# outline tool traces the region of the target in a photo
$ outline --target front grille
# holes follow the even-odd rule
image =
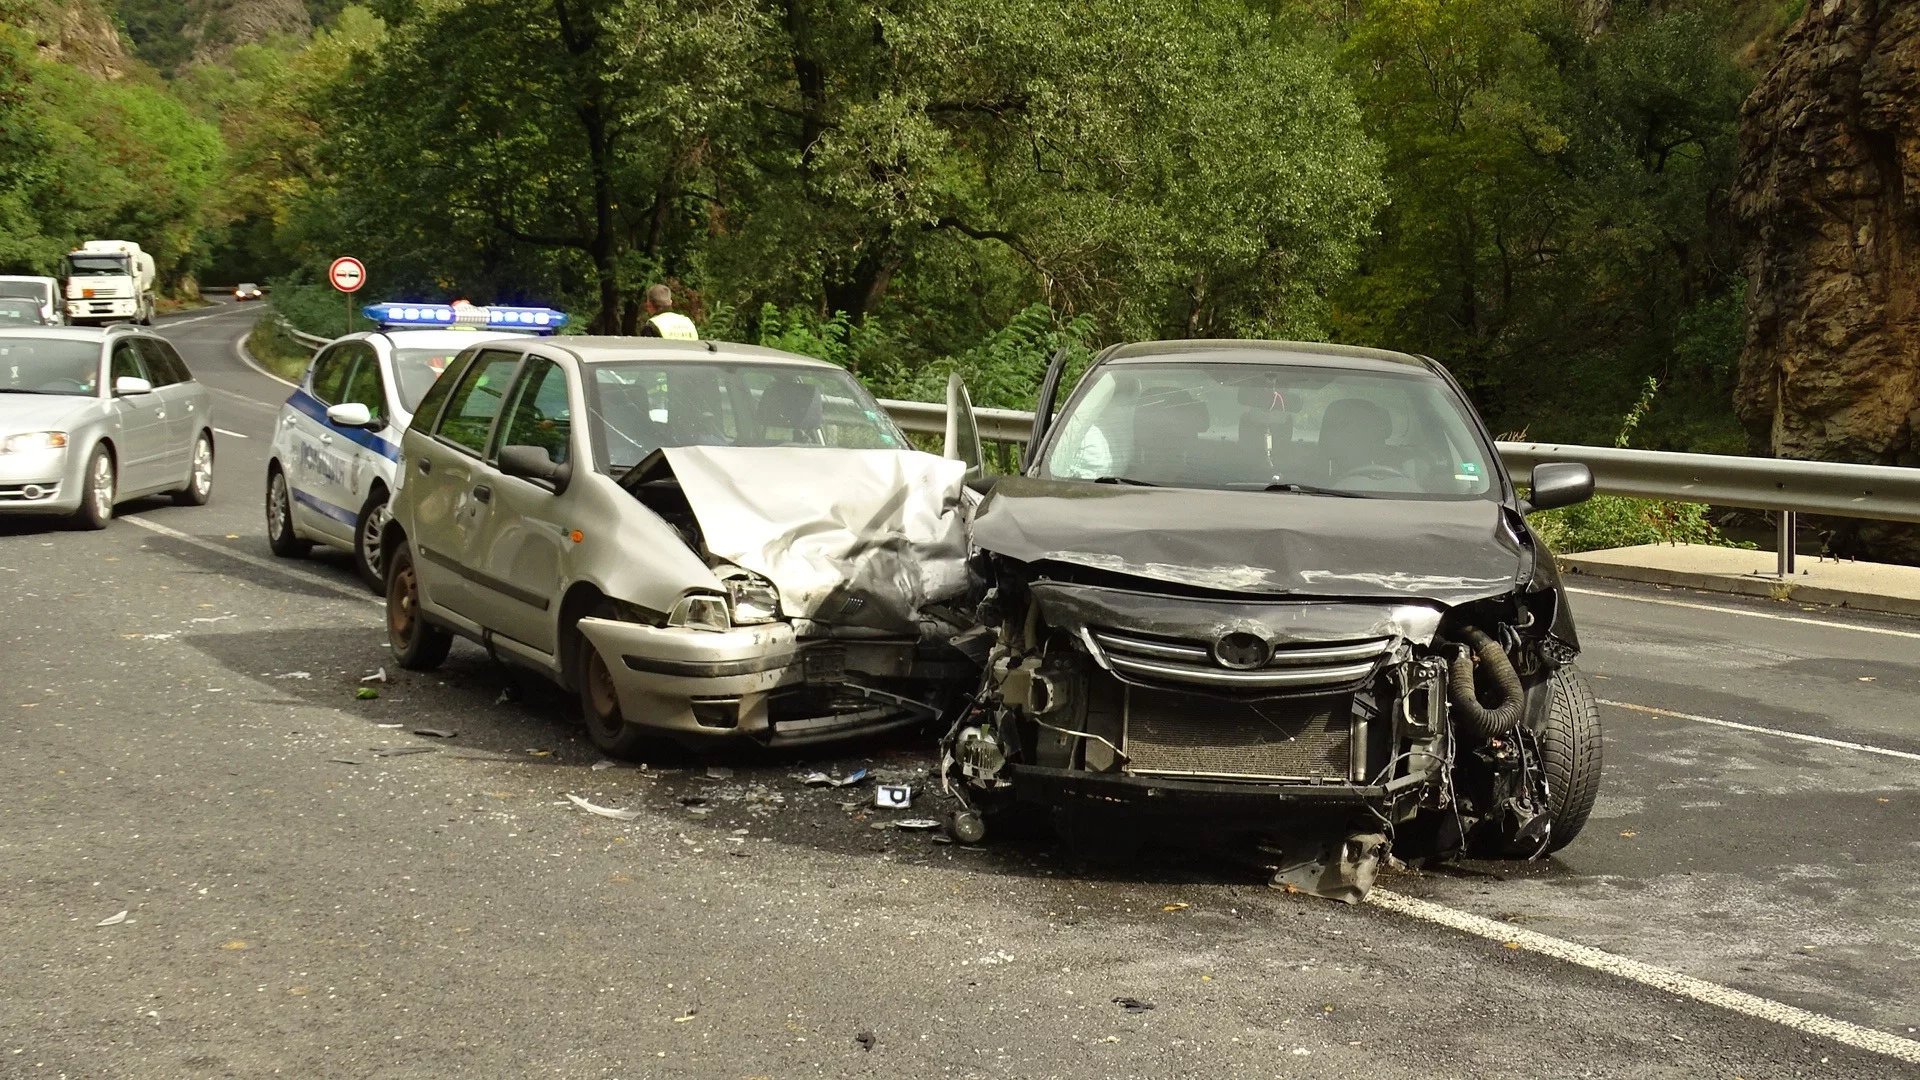
[[[1352,696],[1340,694],[1254,702],[1235,701],[1135,686],[1128,687],[1123,748],[1129,759],[1124,769],[1133,774],[1275,781],[1348,782],[1354,778],[1353,756]]]
[[[1226,689],[1251,690],[1288,690],[1356,684],[1370,675],[1394,641],[1391,637],[1342,642],[1274,645],[1266,662],[1250,669],[1231,668],[1217,661],[1213,642],[1150,638],[1136,634],[1088,628],[1087,639],[1097,658],[1126,681],[1137,683],[1191,683]]]

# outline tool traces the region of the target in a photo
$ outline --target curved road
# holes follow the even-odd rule
[[[915,815],[939,816],[924,738],[901,738],[826,761],[739,759],[709,777],[706,766],[598,769],[561,695],[513,681],[468,646],[431,677],[396,671],[386,656],[380,609],[339,556],[284,563],[267,553],[260,510],[267,439],[285,387],[242,363],[234,346],[261,309],[226,306],[162,324],[214,396],[220,443],[215,500],[196,510],[148,500],[100,534],[0,518],[0,747],[0,1076],[723,1076],[1880,1077],[1920,1074],[1920,884],[1920,623],[1666,591],[1582,586],[1577,611],[1608,730],[1604,795],[1585,834],[1553,860],[1384,874],[1375,903],[1353,908],[1267,890],[1259,873],[1158,857],[1121,872],[1084,870],[1039,842],[962,850],[886,824],[863,789],[807,789],[792,774],[858,767],[916,784]],[[579,811],[566,794],[640,814],[623,822]]]

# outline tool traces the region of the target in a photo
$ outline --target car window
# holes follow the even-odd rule
[[[123,377],[131,377],[152,381],[133,340],[123,340],[114,344],[111,353],[111,379],[116,381]]]
[[[391,357],[397,393],[402,406],[410,411],[418,411],[424,397],[461,350],[456,348],[444,347],[440,348],[395,348]]]
[[[1259,490],[1294,485],[1376,497],[1485,498],[1497,496],[1491,452],[1480,441],[1465,406],[1443,381],[1424,374],[1272,364],[1186,362],[1171,364],[1119,364],[1098,369],[1069,403],[1045,463],[1048,476],[1092,480],[1105,477],[1171,486]]]
[[[311,370],[311,393],[324,404],[331,406],[340,402],[346,378],[351,369],[352,355],[349,342],[327,347],[316,359]]]
[[[170,342],[157,338],[152,340],[161,355],[166,358],[172,370],[174,382],[185,382],[194,381],[194,377],[175,347]]]
[[[364,343],[354,343],[350,350],[354,360],[351,370],[344,381],[339,403],[358,403],[366,405],[374,416],[383,416],[386,412],[385,401],[378,358],[372,347]]]
[[[98,342],[36,337],[14,337],[0,334],[0,392],[49,394],[73,396],[94,396],[97,392],[100,346]]]
[[[23,299],[8,299],[0,298],[0,326],[37,326],[43,324],[40,305],[35,301]]]
[[[501,410],[504,394],[520,359],[520,355],[496,350],[485,350],[470,365],[451,394],[437,429],[440,437],[477,455],[484,454],[495,418]]]
[[[537,446],[545,450],[549,459],[559,465],[568,461],[571,426],[571,415],[566,374],[559,365],[543,357],[530,357],[514,393],[514,400],[508,411],[500,446],[523,445]]]
[[[457,383],[470,355],[462,354],[456,356],[447,364],[445,372],[433,382],[414,408],[414,421],[425,430],[431,430],[443,405]]]
[[[156,388],[186,381],[185,370],[157,338],[136,338],[136,344],[151,376],[151,381]]]

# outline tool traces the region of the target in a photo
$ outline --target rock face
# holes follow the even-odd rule
[[[236,46],[262,42],[275,35],[288,35],[303,40],[313,29],[303,0],[212,0],[200,8],[198,16],[191,21],[187,33],[197,41],[192,58],[193,63],[224,63]]]
[[[1812,0],[1808,12],[1784,39],[1777,59],[1742,110],[1742,164],[1732,198],[1749,241],[1749,317],[1735,405],[1759,452],[1797,458],[1920,466],[1920,4],[1910,0]],[[1920,564],[1920,527],[1849,522],[1841,542],[1870,557]]]
[[[23,8],[27,24],[34,32],[38,56],[47,62],[69,64],[102,79],[118,79],[123,75],[127,59],[119,31],[112,17],[95,0],[65,0],[27,5]]]

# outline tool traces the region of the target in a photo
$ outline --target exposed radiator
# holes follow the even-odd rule
[[[1127,688],[1124,749],[1129,758],[1124,770],[1134,774],[1228,779],[1347,782],[1355,778],[1351,694],[1247,702],[1132,686]]]

